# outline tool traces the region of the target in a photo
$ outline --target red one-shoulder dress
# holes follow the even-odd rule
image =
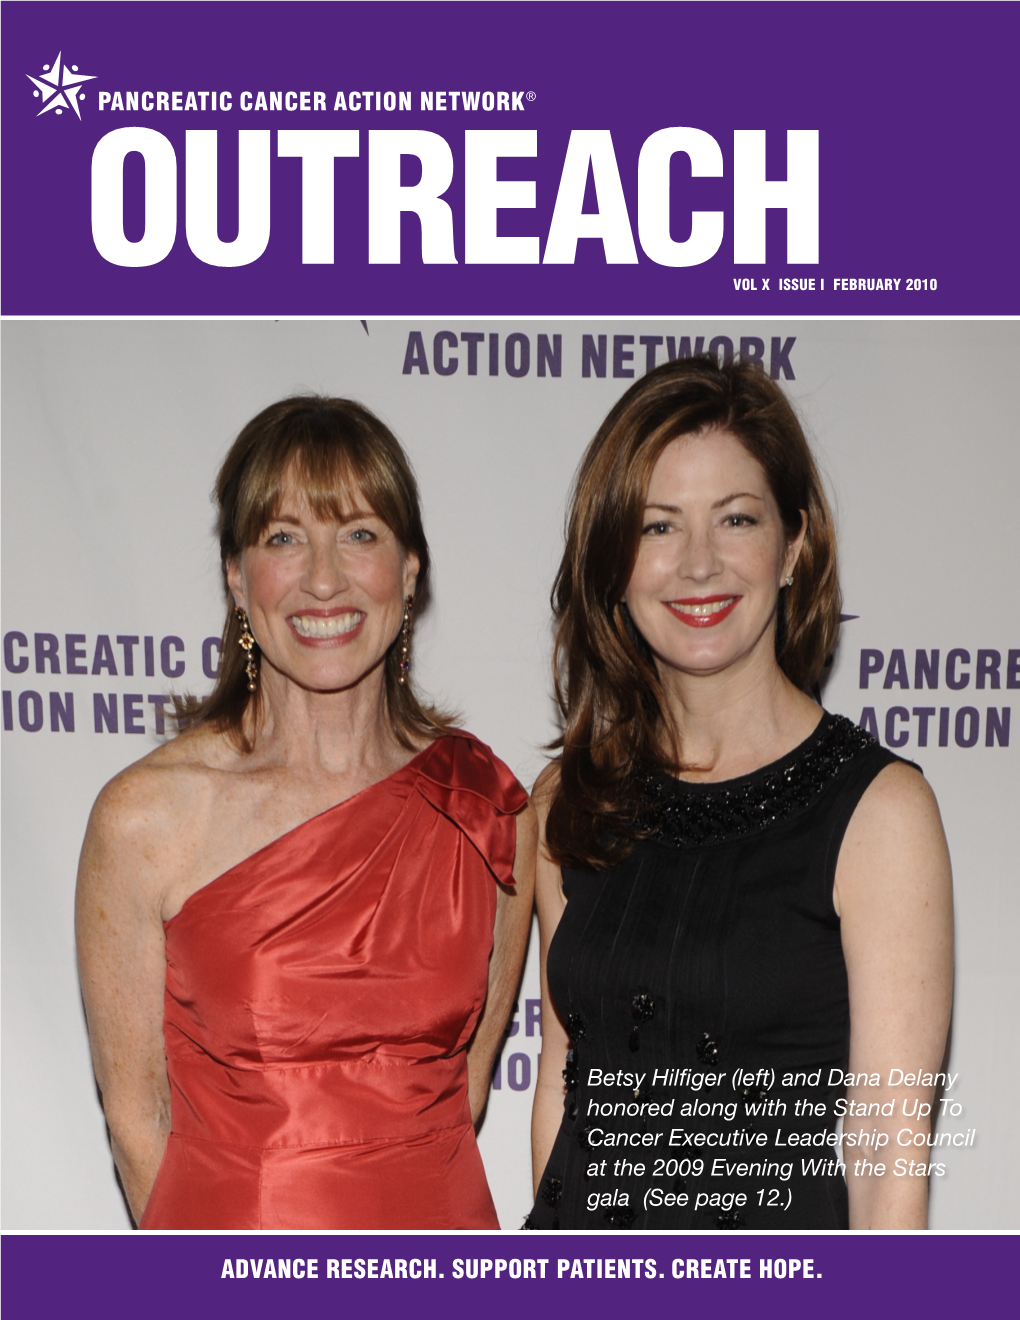
[[[299,826],[194,893],[165,927],[167,965],[164,1018],[167,1066],[172,1098],[172,1131],[141,1225],[145,1229],[494,1229],[499,1227],[472,1128],[468,1099],[466,1049],[484,1003],[498,882],[512,886],[517,814],[527,797],[507,767],[471,735],[456,733],[438,738],[396,773]]]

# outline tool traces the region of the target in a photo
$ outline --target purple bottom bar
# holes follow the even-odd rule
[[[382,1317],[467,1315],[499,1320],[551,1313],[556,1320],[670,1316],[692,1304],[707,1317],[823,1316],[828,1320],[1007,1312],[1016,1302],[1017,1237],[1007,1235],[641,1234],[585,1235],[558,1233],[513,1236],[483,1235],[6,1235],[2,1241],[3,1297],[8,1319],[92,1316],[154,1320],[223,1320],[224,1316],[269,1317],[360,1315]]]

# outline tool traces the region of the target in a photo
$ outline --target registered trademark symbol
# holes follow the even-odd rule
[[[528,101],[532,101],[536,100],[536,96],[537,94],[533,91],[528,91],[526,94],[526,98]]]

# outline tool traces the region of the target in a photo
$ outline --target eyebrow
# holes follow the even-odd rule
[[[752,492],[735,492],[711,504],[711,509],[718,509],[737,499],[744,498],[750,498],[764,503],[763,497]],[[680,506],[658,503],[649,503],[644,507],[648,510],[657,510],[674,514],[683,512]]]
[[[750,498],[764,503],[763,497],[752,492],[743,491],[731,494],[713,503],[711,507],[714,509],[720,508],[733,501],[742,498]]]

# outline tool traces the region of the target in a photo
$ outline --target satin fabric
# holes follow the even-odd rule
[[[197,891],[165,926],[167,968],[164,1011],[166,1058],[172,1098],[172,1132],[140,1227],[146,1229],[494,1229],[499,1227],[474,1137],[468,1101],[466,1048],[485,1000],[498,882],[512,886],[516,822],[527,796],[507,768],[469,734],[440,737],[393,775],[297,827]]]

